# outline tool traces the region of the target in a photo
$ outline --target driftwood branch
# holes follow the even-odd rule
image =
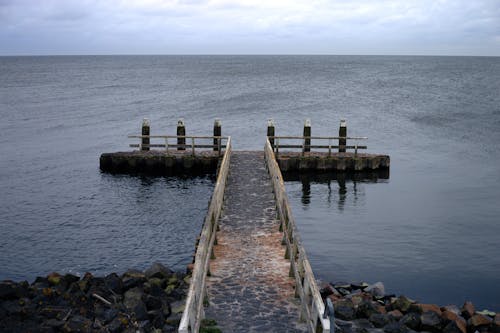
[[[92,296],[102,302],[108,306],[112,306],[112,303],[101,296],[97,294],[93,293]]]

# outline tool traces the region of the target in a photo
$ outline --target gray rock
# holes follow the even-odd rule
[[[375,297],[384,297],[385,295],[385,287],[383,283],[381,282],[377,282],[369,286],[364,289],[365,292],[369,292],[371,294]]]
[[[401,318],[399,322],[404,325],[414,330],[419,330],[421,325],[420,314],[418,313],[408,313]]]
[[[334,303],[335,317],[337,317],[343,320],[351,320],[355,318],[355,311],[353,302],[351,300],[343,299],[345,300],[340,300]]]
[[[146,278],[150,279],[151,278],[166,278],[170,277],[173,273],[169,268],[165,266],[160,263],[154,263],[152,266],[145,271]]]
[[[126,290],[141,285],[146,281],[146,277],[144,273],[140,271],[136,270],[128,270],[128,271],[124,273],[122,277],[123,289]]]
[[[356,313],[357,317],[362,318],[368,318],[373,314],[379,313],[378,309],[377,308],[373,303],[373,302],[367,300],[363,300],[358,306]]]
[[[423,330],[427,330],[431,332],[440,332],[443,328],[443,323],[440,316],[435,312],[433,311],[427,311],[422,314],[420,318],[422,331]]]
[[[453,313],[459,316],[461,316],[461,311],[458,306],[454,305],[448,305],[441,308],[441,309],[444,313],[444,311],[448,311]]]
[[[75,315],[75,316],[70,317],[68,321],[64,324],[63,329],[64,331],[69,332],[91,332],[92,327],[93,323],[91,320],[85,317],[79,315]]]
[[[357,319],[353,320],[354,325],[359,328],[363,328],[367,329],[370,328],[374,328],[374,326],[368,319],[362,318],[361,319]]]
[[[452,321],[448,323],[443,330],[443,333],[466,333],[467,331],[466,326],[465,324],[460,322],[461,321]]]
[[[402,313],[406,313],[409,309],[410,307],[413,303],[413,301],[402,295],[396,299],[391,303],[392,309],[401,311]]]
[[[104,283],[107,288],[111,290],[115,293],[118,294],[122,293],[123,285],[123,283],[119,276],[115,273],[111,273],[104,278]]]
[[[124,321],[122,318],[116,317],[107,325],[107,329],[108,329],[110,333],[115,333],[122,332],[124,329],[125,328]]]
[[[372,324],[377,328],[381,328],[385,326],[391,321],[390,317],[387,314],[375,313],[371,315],[370,315],[369,319]]]

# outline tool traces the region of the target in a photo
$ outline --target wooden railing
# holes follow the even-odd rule
[[[217,136],[185,136],[163,135],[129,135],[128,138],[140,139],[140,144],[131,144],[128,146],[135,148],[140,148],[140,150],[148,150],[151,148],[165,148],[166,153],[170,153],[172,149],[179,150],[183,150],[190,149],[193,155],[195,155],[195,149],[211,149],[219,152],[219,156],[222,154],[222,150],[226,148],[227,144],[223,144],[223,141],[227,142],[229,137]],[[202,144],[196,143],[196,141],[208,141],[213,143],[206,143]],[[150,140],[161,140],[161,143],[150,143]]]
[[[284,184],[283,178],[274,154],[270,141],[266,139],[265,152],[265,157],[267,166],[272,182],[277,205],[277,209],[281,223],[279,228],[283,233],[283,238],[286,245],[286,252],[285,257],[290,260],[290,276],[295,278],[296,293],[296,297],[299,297],[301,302],[301,319],[305,320],[308,326],[309,332],[330,332],[330,321],[316,283],[312,269],[301,241],[291,209]]]
[[[218,224],[218,220],[222,209],[224,193],[228,174],[231,152],[231,140],[229,136],[226,145],[226,149],[218,172],[216,184],[214,189],[209,207],[203,226],[200,238],[195,255],[195,261],[185,307],[179,327],[178,333],[198,332],[199,330],[201,321],[204,317],[204,313],[203,304],[206,297],[206,276],[209,268],[209,264],[212,254],[214,242]]]
[[[337,149],[341,152],[352,148],[357,155],[358,149],[367,149],[367,145],[359,145],[357,141],[369,139],[366,137],[333,137],[313,136],[309,137],[299,136],[269,136],[268,138],[271,142],[271,146],[273,147],[276,154],[279,154],[279,150],[288,148],[301,149],[302,153],[310,151],[312,149],[324,149],[328,150],[328,154],[331,155],[333,149]],[[293,144],[282,144],[284,140],[291,141],[297,141]],[[311,144],[312,140],[326,143],[321,144]],[[354,141],[355,144],[347,145],[347,140]]]

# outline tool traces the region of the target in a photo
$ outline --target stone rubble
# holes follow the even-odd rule
[[[404,296],[386,295],[384,285],[380,282],[370,285],[363,283],[351,283],[340,282],[326,284],[320,289],[323,299],[329,298],[334,306],[335,332],[340,333],[411,333],[415,332],[438,333],[500,333],[500,314],[487,310],[477,311],[472,303],[468,301],[460,308],[455,305],[440,306],[433,304],[427,304],[419,303]]]
[[[183,310],[189,284],[189,275],[172,271],[161,264],[155,263],[145,271],[129,270],[120,276],[115,273],[102,277],[96,277],[87,272],[82,278],[71,274],[52,273],[45,277],[37,277],[33,283],[6,280],[0,282],[0,332],[138,332],[176,332]]]

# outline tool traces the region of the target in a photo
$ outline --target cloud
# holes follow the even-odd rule
[[[88,0],[73,1],[55,0],[0,0],[0,54],[33,53],[43,52],[38,46],[30,45],[33,40],[46,43],[48,49],[63,53],[237,53],[244,51],[250,53],[362,53],[370,54],[388,52],[399,53],[449,53],[464,52],[464,41],[470,40],[468,55],[476,53],[478,41],[485,42],[481,52],[491,46],[489,53],[500,55],[500,50],[496,38],[500,33],[500,8],[494,0],[460,1],[432,0],[380,0],[376,2],[369,0],[348,1],[344,0],[239,0],[112,0],[108,1]]]

